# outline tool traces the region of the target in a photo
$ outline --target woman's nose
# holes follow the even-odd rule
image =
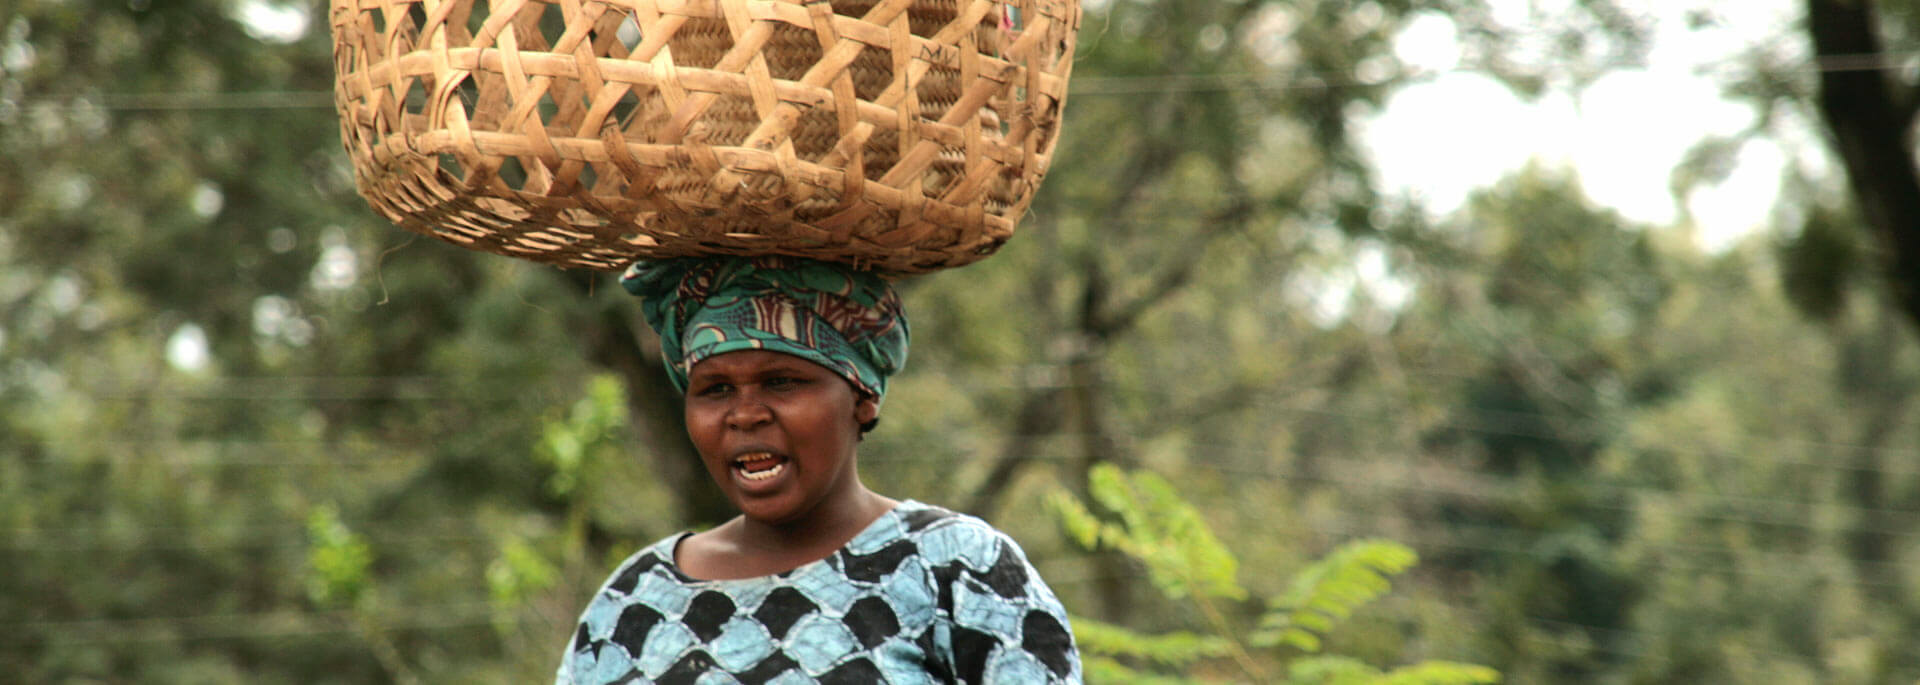
[[[727,423],[730,428],[739,429],[751,428],[771,421],[771,410],[763,401],[749,393],[742,393],[728,410]]]

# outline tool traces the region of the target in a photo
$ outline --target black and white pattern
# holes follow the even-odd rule
[[[734,580],[696,580],[679,571],[671,557],[683,533],[657,542],[626,560],[586,608],[558,673],[557,683],[993,683],[1079,682],[1082,675],[1063,608],[1011,539],[978,519],[908,500],[883,516],[830,557],[775,576]]]

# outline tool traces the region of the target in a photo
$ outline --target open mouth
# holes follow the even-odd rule
[[[762,481],[771,479],[779,475],[784,471],[788,460],[784,457],[765,452],[760,452],[740,455],[733,460],[733,468],[743,478],[749,481]]]

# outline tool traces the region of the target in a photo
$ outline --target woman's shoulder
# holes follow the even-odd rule
[[[641,577],[652,572],[663,571],[673,578],[684,581],[692,580],[679,571],[674,562],[674,551],[677,544],[692,533],[683,531],[658,540],[635,552],[617,566],[602,589],[602,593],[614,591],[624,595],[633,593]]]
[[[1012,538],[978,517],[907,499],[899,508],[903,538],[912,542],[918,555],[933,566],[959,562],[976,569],[987,569],[999,563],[1024,562],[1024,554]]]
[[[986,539],[1004,535],[990,524],[978,517],[910,499],[902,501],[895,510],[904,535],[908,537],[923,536],[937,531],[941,534]]]

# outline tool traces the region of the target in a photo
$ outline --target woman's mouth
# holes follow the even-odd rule
[[[763,481],[771,479],[783,473],[788,459],[768,452],[756,452],[741,455],[734,458],[732,465],[734,470],[744,479],[750,481]]]

